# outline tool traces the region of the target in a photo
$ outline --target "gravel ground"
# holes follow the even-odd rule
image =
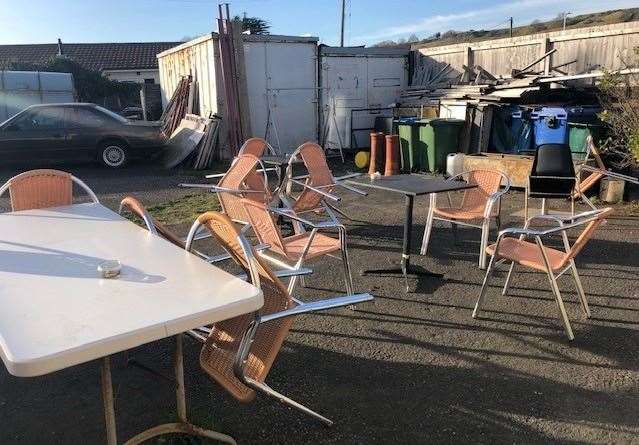
[[[591,305],[592,319],[583,319],[574,286],[568,276],[560,280],[576,339],[570,343],[563,333],[545,275],[522,270],[514,277],[511,296],[502,297],[499,290],[506,273],[499,273],[489,291],[481,320],[469,317],[484,275],[476,266],[479,231],[461,228],[456,244],[449,228],[437,223],[428,256],[414,255],[414,262],[445,275],[442,279],[427,278],[410,280],[411,292],[406,293],[401,279],[363,276],[359,273],[364,267],[389,265],[400,257],[404,205],[397,195],[373,191],[367,198],[345,195],[342,207],[354,220],[346,220],[356,290],[372,292],[377,299],[354,310],[342,309],[298,318],[269,377],[270,385],[336,421],[330,429],[261,395],[250,405],[236,403],[198,370],[198,344],[186,342],[186,359],[189,414],[195,422],[232,435],[241,443],[470,443],[639,443],[639,248],[639,220],[618,216],[602,227],[576,261]],[[98,361],[37,378],[20,380],[0,370],[0,443],[104,443],[104,433]],[[172,421],[175,410],[170,381],[126,364],[128,356],[156,369],[159,374],[170,375],[172,343],[168,339],[114,357],[113,370],[119,438],[122,440],[156,423]],[[181,181],[199,179],[200,175],[167,173],[153,168],[135,166],[117,173],[91,167],[71,168],[113,209],[125,194],[133,193],[150,206],[194,193],[174,187]],[[298,293],[305,300],[343,293],[340,262],[329,259],[316,262],[313,275]],[[522,193],[512,192],[504,202],[504,227],[522,222],[511,214],[522,207]],[[427,210],[427,197],[416,200],[413,246],[419,245]],[[184,235],[188,227],[180,226],[175,229]],[[11,173],[2,173],[3,182]]]

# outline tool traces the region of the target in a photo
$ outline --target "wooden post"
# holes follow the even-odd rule
[[[550,39],[547,37],[542,41],[541,48],[541,52],[540,56],[546,54],[553,49],[553,45]],[[544,75],[549,75],[552,68],[552,62],[553,54],[551,54],[544,59]]]
[[[474,69],[474,55],[471,45],[466,48],[464,59],[464,64],[469,70],[465,70],[462,76],[462,82],[468,82],[472,81],[471,74]]]

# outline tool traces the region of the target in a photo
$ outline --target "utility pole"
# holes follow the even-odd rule
[[[563,15],[563,29],[565,32],[566,26],[567,16],[572,13],[568,12],[564,12]]]
[[[345,4],[346,0],[342,0],[341,17],[341,31],[340,36],[341,34],[340,41],[340,46],[343,47],[344,45],[344,34],[345,14]]]
[[[509,22],[510,20],[510,38],[514,37],[513,36],[513,17],[510,17]]]

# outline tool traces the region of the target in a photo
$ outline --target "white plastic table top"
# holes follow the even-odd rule
[[[264,304],[260,290],[137,226],[101,205],[94,203],[0,214],[0,355],[12,375],[25,377],[45,374],[184,332],[193,328],[255,311]],[[97,271],[98,263],[115,258],[123,264],[120,277],[102,280]]]

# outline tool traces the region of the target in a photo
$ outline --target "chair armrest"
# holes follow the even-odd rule
[[[232,258],[230,254],[226,253],[214,256],[207,256],[206,258],[207,262],[212,263],[210,264],[215,263],[227,260]],[[255,246],[254,245],[253,249],[258,252],[266,250],[270,248],[270,244],[259,244]],[[198,238],[194,238],[195,241]]]
[[[367,293],[333,298],[301,304],[293,308],[279,312],[262,316],[261,315],[259,323],[263,323],[297,315],[325,310],[352,305],[373,300],[373,296]]]
[[[337,202],[341,201],[341,198],[332,194],[326,192],[317,187],[314,187],[297,180],[293,179],[290,179],[290,181],[296,184],[313,191],[327,198]]]
[[[500,231],[498,235],[497,241],[499,242],[501,238],[512,236],[524,235],[525,236],[540,236],[544,234],[544,231],[537,230],[525,228],[511,227],[513,228],[507,228]]]
[[[625,181],[635,184],[639,185],[639,178],[637,178],[630,176],[610,171],[584,164],[581,166],[581,170],[589,171],[595,173],[600,173],[606,176]]]
[[[188,188],[198,188],[207,189],[213,192],[233,193],[238,194],[255,193],[259,193],[263,194],[266,192],[262,190],[238,189],[234,189],[219,187],[215,185],[209,184],[198,184],[180,183],[177,187]]]
[[[205,175],[204,177],[207,179],[211,179],[220,178],[226,175],[226,173],[219,173],[217,174],[213,174]]]
[[[271,213],[291,219],[299,222],[310,227],[315,229],[330,228],[334,228],[341,227],[341,224],[332,221],[314,222],[301,217],[295,213],[290,210],[285,209],[281,209],[270,207],[268,209]]]
[[[304,276],[312,274],[313,270],[309,268],[300,268],[296,269],[288,270],[286,269],[273,271],[274,275],[279,278],[287,278],[297,276]],[[240,274],[235,277],[237,277],[243,280],[247,280],[247,274]]]

